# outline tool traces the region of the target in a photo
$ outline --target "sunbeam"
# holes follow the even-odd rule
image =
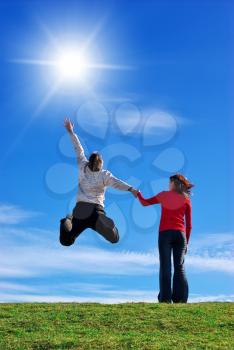
[[[134,66],[126,65],[121,65],[116,63],[104,62],[102,58],[93,51],[96,47],[96,40],[101,31],[106,18],[104,16],[96,25],[89,35],[85,34],[85,40],[76,39],[75,41],[61,39],[61,37],[54,34],[45,23],[39,22],[41,28],[46,35],[47,43],[49,43],[50,50],[47,52],[46,56],[41,54],[36,57],[16,57],[8,60],[9,63],[23,65],[32,65],[44,70],[46,74],[46,79],[51,79],[50,84],[50,88],[45,92],[44,96],[32,114],[28,122],[13,143],[6,154],[6,158],[13,150],[24,135],[35,118],[37,118],[44,109],[49,103],[52,97],[58,93],[62,89],[70,85],[71,89],[77,89],[79,95],[96,99],[97,97],[93,87],[97,80],[99,75],[95,74],[99,71],[128,70],[136,69]],[[75,37],[73,32],[70,36]],[[79,46],[77,42],[79,40]]]

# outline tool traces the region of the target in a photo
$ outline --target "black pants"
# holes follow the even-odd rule
[[[112,243],[116,243],[119,241],[119,237],[118,230],[115,225],[112,219],[106,216],[103,206],[94,203],[82,202],[77,202],[73,210],[72,215],[72,230],[69,232],[64,224],[66,218],[60,219],[60,243],[65,246],[69,246],[73,244],[75,240],[85,229],[90,228],[94,230],[100,234],[106,239]]]
[[[188,299],[188,284],[185,272],[184,265],[184,261],[186,246],[187,245],[185,233],[181,231],[177,230],[167,230],[159,232],[158,242],[159,254],[160,267],[159,272],[159,280],[160,290],[158,296],[158,301],[161,302],[171,303],[172,301],[175,303],[186,303]],[[171,252],[173,252],[174,273],[173,278],[173,285],[171,289]]]

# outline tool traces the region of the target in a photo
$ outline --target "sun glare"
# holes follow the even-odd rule
[[[75,80],[83,80],[87,77],[88,71],[89,66],[87,58],[82,53],[76,52],[68,52],[66,53],[61,55],[56,61],[56,65],[59,74],[62,79]]]
[[[132,69],[132,66],[128,66],[104,62],[98,51],[94,47],[92,53],[89,50],[98,32],[98,27],[84,40],[79,43],[82,45],[77,47],[76,42],[68,45],[66,44],[60,43],[59,39],[55,36],[46,27],[46,30],[49,36],[50,46],[54,48],[50,52],[46,51],[49,55],[49,57],[28,58],[13,58],[9,60],[12,63],[28,65],[35,65],[39,67],[44,66],[47,70],[46,79],[50,79],[51,76],[53,80],[50,85],[51,87],[48,91],[34,114],[40,113],[50,101],[51,97],[57,93],[59,89],[63,89],[63,85],[67,87],[70,86],[74,88],[78,83],[79,87],[79,93],[83,94],[87,94],[93,98],[95,98],[95,93],[94,88],[101,72],[109,71],[124,70]],[[89,57],[92,57],[92,61],[90,61]]]

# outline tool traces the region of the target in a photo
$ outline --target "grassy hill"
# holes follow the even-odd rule
[[[26,304],[0,304],[0,350],[26,350],[31,349],[36,350],[73,349],[80,350],[87,349],[94,350],[98,349],[107,350],[125,350],[132,349],[136,350],[161,349],[187,349],[191,350],[210,349],[234,349],[233,315],[234,303],[219,303],[173,304],[148,304],[142,303],[111,305],[67,303],[43,304],[34,303]]]

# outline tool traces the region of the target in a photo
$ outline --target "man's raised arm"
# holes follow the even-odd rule
[[[87,162],[87,159],[84,153],[84,150],[77,136],[74,131],[74,125],[67,117],[64,122],[64,126],[68,132],[71,137],[72,142],[77,155],[78,164],[80,164],[84,162]]]

